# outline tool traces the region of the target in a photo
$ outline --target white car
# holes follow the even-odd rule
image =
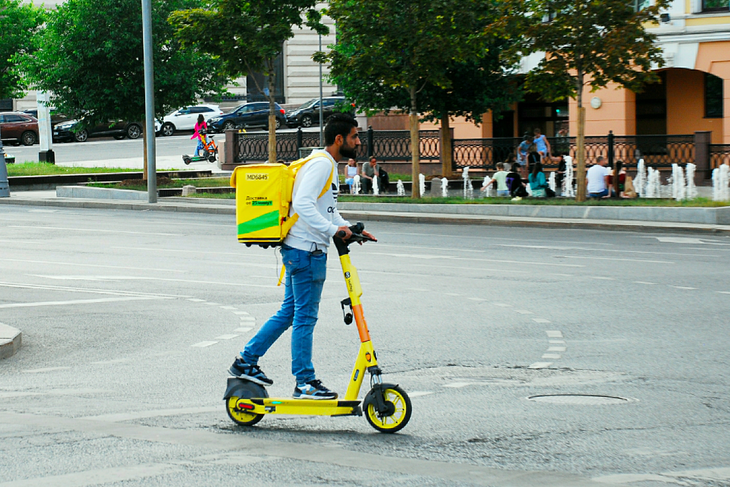
[[[206,122],[212,117],[221,115],[223,112],[218,105],[198,105],[180,108],[171,112],[163,118],[162,122],[155,120],[155,128],[157,132],[164,136],[172,136],[176,130],[193,130],[197,121],[198,116],[202,114]]]

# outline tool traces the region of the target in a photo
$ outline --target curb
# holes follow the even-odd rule
[[[22,344],[22,335],[21,331],[17,329],[4,324],[0,323],[0,360],[8,358],[14,355],[20,348]]]

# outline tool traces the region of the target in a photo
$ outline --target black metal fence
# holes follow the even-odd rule
[[[730,164],[730,144],[710,144],[710,168],[713,169],[718,167],[722,164]]]
[[[635,167],[642,157],[646,164],[655,167],[671,167],[672,163],[684,164],[695,161],[695,143],[693,135],[654,135],[620,136],[610,134],[606,136],[589,136],[584,138],[585,156],[588,161],[594,160],[599,156],[605,156],[609,161],[620,160],[628,167]],[[489,139],[458,139],[453,141],[453,159],[455,168],[467,167],[493,169],[497,162],[514,162],[517,147],[522,139],[516,138],[491,138]],[[564,154],[576,158],[576,137],[548,138],[553,155]],[[546,166],[557,166],[557,162],[548,162]]]
[[[585,136],[585,156],[587,161],[593,161],[599,156],[605,156],[609,161],[620,160],[628,167],[635,167],[642,157],[648,166],[657,168],[669,167],[673,164],[696,163],[695,135],[652,135],[616,136],[610,133],[606,136]],[[453,167],[457,169],[464,167],[494,169],[497,162],[508,162],[514,160],[517,147],[522,139],[518,138],[484,138],[480,139],[454,139],[452,143]],[[361,134],[363,145],[360,155],[375,156],[382,161],[411,161],[410,132],[406,130],[390,130],[376,131],[371,128]],[[256,134],[236,133],[234,139],[234,163],[259,162],[268,160],[268,134]],[[320,146],[319,132],[305,132],[301,130],[294,132],[277,132],[277,158],[287,161],[299,159],[299,148]],[[433,162],[442,159],[439,130],[421,130],[420,135],[420,160]],[[576,137],[555,137],[549,139],[553,155],[566,154],[576,159]],[[730,145],[714,145],[711,156],[713,168],[730,157]],[[548,162],[547,167],[556,166],[558,162]]]

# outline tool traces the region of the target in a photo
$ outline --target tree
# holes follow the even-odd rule
[[[592,91],[605,87],[611,82],[635,91],[641,91],[644,84],[659,79],[651,70],[653,65],[663,66],[661,50],[654,42],[656,36],[646,31],[645,26],[658,20],[660,10],[669,6],[671,0],[655,0],[652,5],[637,11],[633,2],[622,0],[505,0],[505,15],[499,27],[504,35],[512,34],[517,44],[511,53],[525,55],[536,52],[547,53],[536,68],[527,74],[525,88],[540,95],[549,102],[570,98],[576,99],[578,107],[577,164],[577,201],[586,201],[584,140],[585,112],[583,105],[583,89],[589,85]]]
[[[321,22],[321,14],[316,8],[317,0],[212,0],[208,9],[197,8],[174,12],[170,17],[170,22],[177,30],[177,36],[185,45],[196,46],[202,50],[215,55],[221,60],[223,72],[233,77],[261,72],[267,76],[268,87],[256,86],[269,99],[269,162],[276,162],[275,107],[275,81],[274,60],[281,51],[284,42],[293,37],[293,26],[301,27],[305,24],[319,34],[326,35],[329,29]]]
[[[38,88],[50,93],[50,102],[59,112],[82,121],[85,126],[121,119],[131,121],[144,120],[145,111],[141,5],[138,0],[70,0],[58,5],[57,11],[49,12],[47,25],[35,40],[36,52],[22,57],[22,67],[31,83]],[[172,109],[194,103],[197,98],[220,93],[228,80],[218,74],[219,63],[212,57],[193,49],[184,49],[174,37],[174,30],[166,20],[173,10],[193,5],[193,0],[159,0],[153,2],[152,14],[155,103],[155,115],[160,116]]]
[[[407,92],[411,139],[413,186],[412,198],[420,198],[418,183],[419,158],[418,112],[424,108],[421,92],[429,85],[442,89],[450,89],[452,84],[443,67],[479,58],[486,50],[484,42],[491,9],[482,0],[331,0],[328,13],[336,22],[338,30],[338,43],[330,54],[332,77],[337,80],[348,79],[352,81],[342,83],[345,90],[363,80],[362,88],[371,85],[370,95],[360,99],[355,96],[358,106],[374,109],[390,108],[386,104],[401,99],[402,92]],[[380,87],[386,88],[380,94],[374,93]]]
[[[28,86],[25,81],[15,68],[15,63],[10,59],[17,54],[25,54],[31,52],[33,48],[32,38],[44,20],[44,10],[31,4],[22,4],[22,0],[0,0],[0,44],[0,98],[21,98]]]

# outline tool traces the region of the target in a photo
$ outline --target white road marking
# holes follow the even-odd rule
[[[486,300],[482,298],[478,298],[470,297],[466,299],[477,301],[484,301]]]
[[[677,289],[690,290],[694,290],[698,289],[694,287],[678,286],[671,285],[669,286]]]
[[[609,280],[614,281],[617,279],[608,277],[600,276],[587,276],[588,278],[600,280]]]
[[[691,244],[706,244],[702,240],[698,238],[682,237],[655,237],[659,242],[668,243]]]
[[[547,354],[543,354],[541,358],[544,359],[560,359],[562,355],[558,354],[550,353],[545,353]]]
[[[220,306],[220,304],[219,303],[211,302],[205,302],[204,304],[212,306]]]
[[[655,285],[656,283],[649,282],[643,281],[634,281],[634,283],[645,285]]]
[[[117,269],[134,270],[152,271],[170,273],[185,273],[188,271],[177,269],[161,269],[145,267],[140,267],[118,266],[108,265],[88,264],[71,262],[53,261],[47,261],[23,259],[16,259],[0,258],[1,261],[20,263],[31,263],[52,266],[58,266],[62,265],[78,267],[105,268]],[[183,281],[187,283],[191,281]]]
[[[528,315],[526,314],[534,314],[530,311],[526,310],[514,310],[516,313]]]
[[[620,258],[610,257],[586,256],[564,255],[558,256],[552,256],[558,258],[580,259],[597,260],[619,261],[624,262],[635,262],[648,263],[663,264],[674,265],[676,262],[653,260]]]
[[[191,345],[191,347],[195,347],[202,348],[210,346],[215,344],[219,342],[213,341],[203,341],[195,344]]]
[[[239,318],[241,322],[254,322],[257,320],[253,317],[249,316],[240,316]]]
[[[239,336],[241,336],[237,334],[225,334],[214,338],[216,339],[214,340],[227,340],[235,338]]]
[[[190,284],[215,285],[230,287],[236,286],[240,287],[269,288],[274,289],[278,287],[275,284],[271,285],[265,285],[236,282],[207,281],[178,278],[139,277],[136,279],[144,280],[166,282],[170,282]],[[157,271],[165,273],[170,273],[174,272],[179,273],[184,273],[188,271],[182,270],[156,269],[145,268],[118,267],[116,268],[152,271]],[[55,262],[51,261],[46,262],[36,261],[31,261],[36,263],[53,264],[59,264],[77,266],[84,266],[84,264],[68,263]],[[100,266],[88,265],[91,267],[115,267],[113,266]],[[13,261],[12,259],[0,259],[0,261],[4,260]],[[30,261],[21,261],[24,262],[32,262]]]
[[[240,327],[233,330],[236,332],[244,333],[249,331],[253,329],[250,327]]]
[[[221,309],[230,310],[235,310],[238,308],[234,306],[221,306]]]
[[[556,346],[552,346],[548,348],[548,352],[565,352],[567,348],[565,347]]]
[[[62,366],[60,367],[52,367],[36,369],[27,369],[22,371],[25,373],[42,373],[55,371],[62,370],[66,370],[70,369],[70,367]]]
[[[563,338],[562,332],[560,331],[556,331],[548,330],[550,331],[546,331],[548,338]]]
[[[198,407],[152,410],[123,413],[115,413],[93,416],[87,416],[83,418],[87,420],[104,421],[117,422],[156,417],[175,416],[186,414],[195,414],[217,412],[220,410],[220,406],[214,407],[211,406],[207,407]]]
[[[494,306],[504,307],[508,307],[511,305],[504,303],[493,303]]]
[[[416,391],[412,392],[409,392],[408,395],[411,398],[424,396],[433,394],[436,392],[432,391]]]
[[[91,304],[128,301],[141,300],[171,299],[166,297],[140,296],[128,296],[130,297],[108,298],[104,298],[84,300],[55,301],[28,303],[13,303],[0,305],[0,309],[30,307],[55,306],[63,306],[83,304]]]
[[[540,369],[549,367],[553,363],[551,362],[536,362],[527,367],[530,369]]]
[[[131,359],[125,358],[117,358],[119,359],[114,359],[102,361],[98,361],[90,362],[90,364],[95,365],[108,365],[127,362]]]
[[[730,480],[730,467],[718,467],[718,468],[668,472],[664,472],[657,474],[618,474],[596,477],[591,480],[612,485],[617,485],[648,481],[656,481],[678,485],[703,485],[711,482],[715,485],[726,485]]]
[[[533,318],[532,320],[537,323],[551,323],[551,321],[546,319],[538,318]]]
[[[529,265],[533,266],[537,265],[542,266],[569,267],[584,267],[586,266],[575,264],[569,264],[540,262],[517,261],[494,259],[484,259],[463,257],[457,257],[449,255],[425,254],[412,254],[390,253],[384,253],[374,252],[369,255],[378,255],[398,258],[401,259],[412,259],[435,260],[451,260],[477,262],[486,262],[502,264]]]
[[[145,235],[183,237],[183,234],[160,233],[156,233],[145,231],[129,231],[113,230],[93,228],[54,227],[50,227],[44,226],[40,227],[35,225],[12,225],[8,228],[29,228],[39,230],[56,230],[78,232],[88,232],[109,233],[120,234],[141,235]]]
[[[549,343],[552,344],[565,344],[565,341],[563,340],[549,340]]]
[[[460,294],[454,293],[442,293],[449,296],[453,296],[456,297],[461,296]]]
[[[37,289],[58,291],[83,293],[122,296],[148,296],[157,297],[161,296],[169,298],[187,298],[188,296],[183,295],[153,294],[139,292],[135,292],[115,290],[108,290],[89,288],[81,288],[62,286],[28,284],[17,284],[0,282],[0,287],[7,287],[27,289]]]
[[[717,293],[724,294],[730,294],[730,292],[724,291],[717,291]]]
[[[235,311],[234,314],[239,315],[249,315],[249,313],[244,311]]]
[[[205,302],[205,300],[203,299],[193,298],[189,298],[188,301],[195,302]]]
[[[52,209],[31,209],[27,211],[30,213],[54,213],[58,212],[58,210]]]
[[[448,384],[445,384],[444,387],[453,388],[461,388],[466,387],[471,385],[480,384],[477,382],[464,382],[459,381]]]

